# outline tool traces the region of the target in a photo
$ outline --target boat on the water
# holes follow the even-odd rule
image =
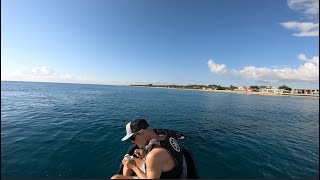
[[[199,179],[199,176],[198,171],[195,164],[191,150],[187,148],[183,145],[180,146],[182,146],[182,150],[184,157],[183,168],[183,172],[181,176],[181,179]],[[170,132],[170,134],[173,134],[175,139],[180,140],[186,139],[187,136],[186,136],[180,132],[172,130],[164,129],[153,129],[156,131],[163,131]],[[131,156],[135,156],[134,153],[135,149],[138,149],[138,146],[134,144],[132,144],[128,149],[126,153],[127,154],[128,154]],[[118,174],[122,174],[123,170],[123,165],[121,162],[119,167]]]

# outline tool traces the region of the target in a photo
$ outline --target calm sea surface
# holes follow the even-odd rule
[[[193,137],[181,142],[187,147],[192,150],[201,178],[319,178],[319,98],[279,97],[177,90],[135,87],[46,83],[6,82],[1,82],[1,178],[68,178],[97,178],[102,179],[109,178],[117,172],[120,162],[130,143],[120,141],[125,134],[124,128],[127,122],[136,117],[143,117],[147,119],[153,128],[165,128],[178,130]]]

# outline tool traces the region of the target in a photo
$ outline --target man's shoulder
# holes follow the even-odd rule
[[[168,154],[167,150],[165,148],[161,147],[158,147],[154,148],[149,152],[147,156],[151,158],[157,157],[161,157],[163,155]]]

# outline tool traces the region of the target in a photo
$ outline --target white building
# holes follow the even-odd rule
[[[277,93],[281,93],[284,91],[281,89],[279,89],[275,87],[269,86],[265,87],[267,88],[262,88],[261,91],[262,92]]]
[[[319,95],[319,89],[292,89],[291,93],[294,94],[304,94],[315,95]]]
[[[241,86],[237,89],[240,91],[247,91],[248,88],[245,86]]]

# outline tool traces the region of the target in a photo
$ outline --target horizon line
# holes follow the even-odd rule
[[[90,83],[72,82],[59,82],[41,81],[30,81],[12,80],[1,80],[1,82],[18,82],[35,83],[50,83],[67,84],[71,84],[88,85],[92,85],[109,86],[147,86],[150,84],[152,84],[154,86],[186,86],[191,85],[202,86],[206,86],[215,85],[223,87],[230,87],[228,86],[222,86],[218,84],[210,84],[206,85],[200,84],[192,84],[184,85],[170,84],[164,85],[166,84],[155,84],[151,83],[141,84],[133,84],[127,85],[123,84],[123,85],[112,84],[108,84]],[[268,86],[266,85],[248,85],[251,86]],[[315,88],[307,88],[310,89],[320,89],[317,87]],[[247,85],[241,85],[237,87],[243,86],[249,86]],[[300,88],[294,87],[292,88],[294,89],[298,89]],[[271,85],[272,87],[276,87],[277,86]],[[231,85],[229,86],[233,86],[235,85]],[[285,85],[284,83],[283,85]],[[236,87],[238,86],[234,86]]]

